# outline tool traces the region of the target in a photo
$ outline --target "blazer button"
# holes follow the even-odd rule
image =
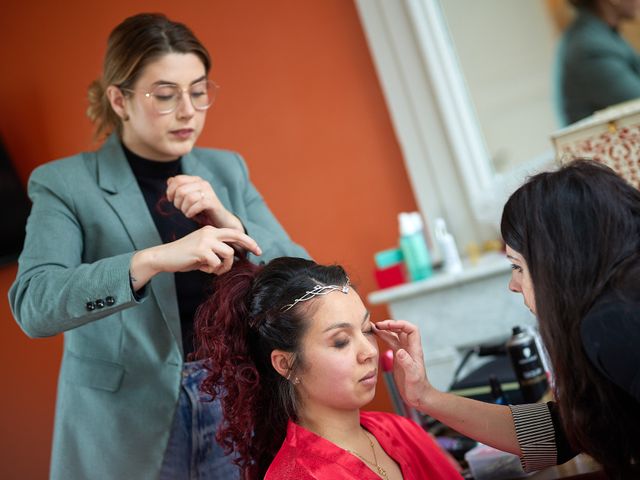
[[[95,310],[96,306],[95,302],[91,301],[90,301],[86,303],[86,308],[88,311],[92,311]]]
[[[102,308],[105,306],[105,303],[103,299],[97,299],[95,302],[97,308],[101,309]]]
[[[115,304],[115,298],[111,296],[107,296],[105,299],[106,304],[107,306],[111,306]]]

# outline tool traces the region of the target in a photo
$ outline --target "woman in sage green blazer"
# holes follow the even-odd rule
[[[261,261],[284,255],[307,256],[306,251],[291,241],[249,180],[244,160],[234,152],[194,148],[215,93],[215,85],[208,79],[210,55],[187,27],[157,14],[141,14],[126,19],[110,34],[102,78],[91,85],[89,114],[99,134],[111,132],[101,149],[45,164],[32,172],[28,192],[33,203],[17,277],[9,292],[11,307],[20,326],[30,337],[45,337],[64,333],[64,351],[59,380],[50,478],[69,480],[76,479],[239,478],[239,471],[216,444],[213,436],[219,417],[219,404],[203,402],[198,387],[203,371],[199,363],[186,361],[192,346],[192,320],[197,306],[207,295],[210,276],[228,270],[237,254]]]

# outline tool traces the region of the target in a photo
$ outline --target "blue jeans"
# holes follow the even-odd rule
[[[216,430],[222,418],[220,403],[207,401],[210,397],[199,390],[200,386],[206,375],[206,371],[199,366],[199,362],[186,362],[183,368],[181,387],[178,403],[171,430],[168,444],[160,474],[160,480],[240,480],[240,470],[233,462],[233,455],[225,456],[222,449],[215,440]]]

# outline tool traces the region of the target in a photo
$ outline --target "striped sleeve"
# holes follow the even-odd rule
[[[525,472],[536,471],[557,464],[557,449],[553,421],[548,406],[544,403],[534,403],[536,404],[509,405],[513,418],[518,442],[522,452],[521,463]]]

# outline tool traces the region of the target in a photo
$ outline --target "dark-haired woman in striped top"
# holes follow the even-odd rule
[[[610,478],[640,478],[640,297],[640,193],[608,168],[594,162],[578,160],[554,172],[542,173],[531,178],[510,197],[503,211],[501,230],[513,271],[509,289],[523,295],[525,304],[538,318],[541,335],[550,357],[554,374],[554,402],[506,407],[476,401],[437,391],[428,381],[422,360],[422,349],[417,328],[406,322],[389,320],[376,325],[396,351],[395,377],[405,399],[409,404],[449,425],[462,433],[494,447],[520,456],[525,470],[530,471],[565,462],[580,452],[587,453],[600,463]]]

